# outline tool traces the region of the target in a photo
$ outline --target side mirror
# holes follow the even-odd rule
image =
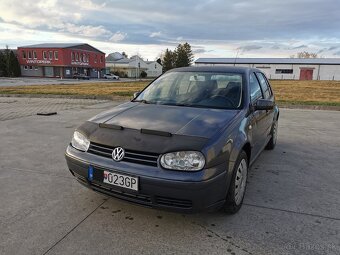
[[[253,107],[254,110],[272,110],[274,107],[274,102],[272,100],[264,99],[259,99],[259,101],[258,99]]]
[[[140,92],[138,92],[140,91],[136,92],[133,94],[133,98],[135,98],[139,96]]]

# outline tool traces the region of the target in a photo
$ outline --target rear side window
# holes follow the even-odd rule
[[[257,76],[259,80],[264,96],[265,99],[269,99],[270,98],[272,94],[270,89],[269,87],[266,79],[262,73],[256,73]]]
[[[251,73],[250,76],[250,81],[249,79],[250,85],[251,101],[253,102],[260,98],[262,98],[262,94],[261,90],[260,85],[254,73]]]

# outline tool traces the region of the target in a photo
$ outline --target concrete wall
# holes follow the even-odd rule
[[[340,65],[318,65],[286,64],[236,64],[235,66],[239,67],[250,67],[257,68],[264,72],[269,79],[291,79],[300,80],[300,72],[301,68],[308,68],[313,69],[313,80],[340,80]],[[277,74],[275,69],[293,69],[293,74]],[[218,66],[234,66],[233,64],[196,64],[196,66],[202,66],[206,65],[211,66],[215,65]]]

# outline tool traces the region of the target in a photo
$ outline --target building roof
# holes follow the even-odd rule
[[[106,61],[115,61],[125,58],[122,54],[118,52],[113,52],[115,53],[111,53],[106,57]]]
[[[245,67],[223,66],[191,66],[187,67],[175,68],[168,71],[169,72],[207,72],[226,73],[247,73],[251,70],[259,70],[255,68]]]
[[[19,48],[70,48],[85,47],[99,52],[105,54],[105,53],[90,45],[86,43],[41,43],[43,44],[38,44],[22,46],[18,47]]]
[[[195,64],[315,64],[320,65],[318,64],[325,65],[340,65],[340,58],[200,58],[195,61]]]
[[[123,63],[121,64],[125,63],[129,63],[134,61],[134,60],[126,58],[122,58],[124,59],[114,60],[116,61],[111,61],[109,62],[119,63]]]

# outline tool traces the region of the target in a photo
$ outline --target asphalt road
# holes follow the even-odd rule
[[[123,78],[119,80],[95,79],[85,80],[71,79],[49,78],[40,78],[26,77],[10,78],[0,77],[0,87],[15,86],[19,86],[40,85],[59,85],[68,84],[83,83],[104,82],[102,83],[109,82],[122,82],[135,81],[135,79]]]
[[[74,129],[85,120],[97,113],[110,107],[116,103],[104,101],[57,99],[0,98],[0,192],[0,254],[183,254],[340,254],[340,112],[301,110],[281,110],[278,144],[274,151],[265,151],[255,163],[251,170],[244,205],[237,215],[229,216],[220,212],[185,215],[156,210],[133,205],[97,194],[83,187],[74,180],[67,169],[64,157],[64,151],[71,138]],[[36,112],[45,111],[57,111],[58,115],[48,116],[37,116]]]

